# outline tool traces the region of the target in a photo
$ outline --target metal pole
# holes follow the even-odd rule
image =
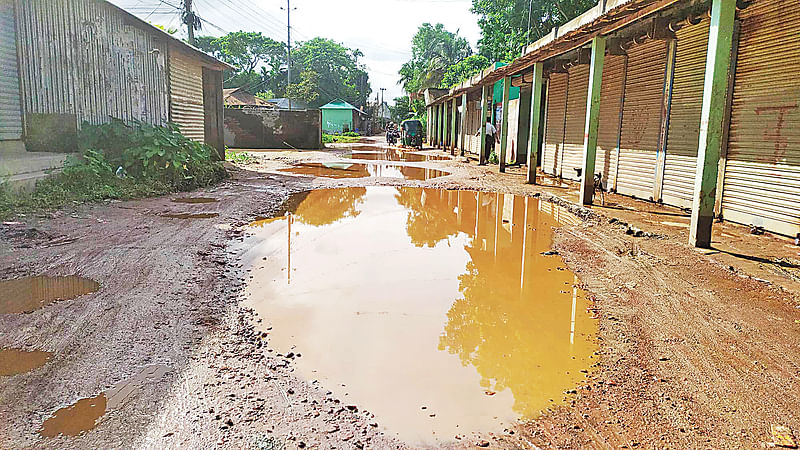
[[[184,22],[187,26],[188,40],[190,45],[196,45],[196,42],[194,32],[194,14],[192,10],[192,0],[184,0]]]
[[[379,112],[384,129],[386,126],[384,113],[383,115],[383,108],[385,101],[384,96],[384,92],[387,88],[380,88],[381,94],[381,102],[379,108]]]
[[[291,84],[291,30],[290,19],[291,13],[290,0],[287,0],[287,94],[288,94],[289,87]],[[287,95],[288,103],[289,110],[292,110],[292,102],[291,97]]]

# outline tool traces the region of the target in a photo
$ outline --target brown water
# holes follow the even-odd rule
[[[333,163],[304,163],[296,165],[290,168],[283,169],[279,171],[303,175],[309,175],[317,177],[334,178],[358,178],[377,177],[398,178],[412,180],[428,180],[450,174],[439,170],[425,168],[390,164],[368,164],[344,162],[335,162]]]
[[[200,197],[188,197],[184,198],[176,198],[171,201],[177,203],[190,204],[200,204],[215,203],[220,200],[214,198]]]
[[[343,156],[343,157],[356,160],[372,160],[412,162],[422,162],[447,160],[452,159],[446,156],[416,153],[412,151],[406,151],[390,148],[378,150],[374,147],[369,150],[354,150],[349,154]]]
[[[98,419],[102,417],[106,412],[107,402],[105,394],[101,394],[95,397],[82,399],[70,406],[60,409],[51,417],[44,422],[39,432],[42,436],[49,437],[55,437],[60,435],[71,436],[77,436],[84,432],[92,429],[96,427]]]
[[[13,349],[6,349],[0,348],[0,376],[7,376],[21,374],[29,372],[42,366],[48,362],[52,356],[52,353],[40,351],[28,351]]]
[[[162,217],[170,218],[187,220],[188,219],[207,219],[219,217],[219,213],[171,213],[169,214],[163,214]]]
[[[92,280],[76,276],[62,277],[56,277],[38,276],[4,281],[0,281],[0,314],[29,313],[44,307],[55,302],[73,299],[83,295],[95,292],[101,288],[99,284]]]
[[[373,412],[382,428],[413,444],[436,444],[473,431],[502,431],[502,426],[521,418],[532,418],[548,407],[562,402],[563,392],[582,382],[591,366],[597,325],[587,310],[591,305],[560,257],[541,255],[551,247],[551,228],[563,222],[555,217],[577,220],[550,203],[511,195],[412,188],[371,187],[312,191],[292,198],[291,215],[253,223],[247,240],[246,265],[255,276],[247,288],[249,306],[256,308],[265,328],[271,326],[270,345],[278,351],[303,355],[293,363],[306,378],[318,380],[345,402]]]

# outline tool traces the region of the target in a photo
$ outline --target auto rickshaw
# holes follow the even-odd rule
[[[423,127],[421,121],[414,119],[404,120],[401,124],[402,130],[402,143],[404,147],[409,147],[416,148],[421,150],[423,145]]]

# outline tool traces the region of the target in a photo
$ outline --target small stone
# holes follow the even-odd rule
[[[480,441],[476,441],[475,444],[478,447],[485,448],[490,446],[490,445],[489,441],[485,440],[478,440]]]

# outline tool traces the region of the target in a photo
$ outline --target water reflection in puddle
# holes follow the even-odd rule
[[[38,276],[4,281],[0,282],[0,314],[30,313],[58,301],[68,300],[97,291],[100,287],[98,283],[92,280],[76,276],[64,277],[56,277]]]
[[[371,411],[386,430],[411,443],[433,443],[452,440],[456,434],[503,429],[501,424],[535,416],[547,407],[562,400],[564,391],[575,387],[585,376],[580,370],[589,369],[595,345],[596,324],[587,311],[589,301],[559,257],[541,255],[551,246],[551,227],[576,219],[549,203],[511,195],[412,188],[372,187],[313,191],[293,197],[292,215],[254,223],[245,258],[255,277],[248,287],[248,306],[254,307],[271,329],[270,344],[279,351],[303,354],[295,363],[303,376],[316,379],[346,402]]]
[[[194,204],[199,204],[216,203],[220,200],[214,198],[198,197],[187,197],[185,198],[176,198],[171,201],[175,203]]]
[[[52,353],[40,351],[28,351],[13,349],[4,349],[0,348],[0,376],[7,376],[21,374],[29,372],[42,366],[48,362],[52,356]]]
[[[417,162],[438,161],[452,159],[446,156],[417,153],[410,151],[406,151],[390,148],[383,150],[354,150],[349,154],[344,155],[342,157],[357,160],[377,160],[390,161]]]
[[[106,412],[107,406],[107,402],[105,394],[101,394],[95,397],[82,399],[70,406],[60,409],[51,417],[44,422],[39,432],[42,436],[49,437],[55,437],[60,435],[69,436],[77,436],[84,432],[95,428],[98,419],[102,417]]]
[[[439,170],[401,165],[385,164],[367,164],[344,162],[332,163],[305,163],[296,165],[279,171],[302,175],[311,175],[316,177],[337,178],[356,178],[377,177],[398,178],[412,180],[427,180],[447,175],[448,173]]]

